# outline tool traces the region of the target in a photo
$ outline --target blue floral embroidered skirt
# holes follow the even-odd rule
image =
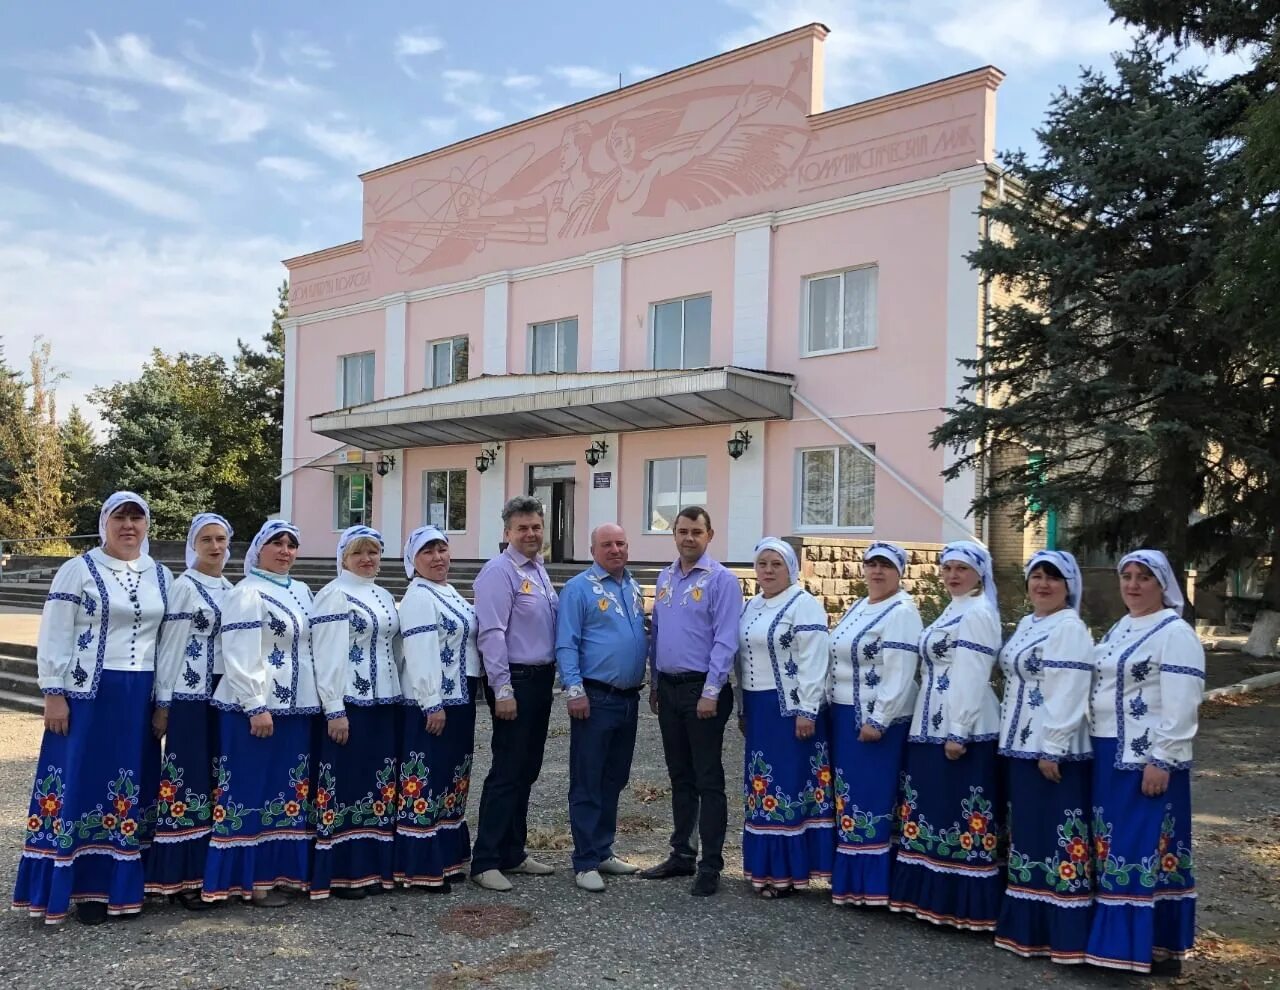
[[[425,732],[425,716],[416,704],[403,705],[402,724],[403,735],[399,806],[395,852],[395,879],[410,886],[441,886],[449,877],[465,873],[470,857],[470,837],[465,815],[474,748],[475,692],[473,687],[468,703],[445,706],[446,726],[440,737]]]
[[[38,761],[23,850],[12,905],[52,924],[63,920],[73,904],[84,902],[105,903],[110,916],[140,912],[144,897],[143,851],[149,842],[160,750],[150,727],[153,674],[103,670],[93,700],[68,699],[71,723],[66,737],[45,731]]]
[[[828,713],[820,712],[813,738],[801,741],[795,737],[795,718],[780,715],[776,691],[743,691],[743,712],[746,722],[744,792],[743,873],[755,889],[807,888],[812,878],[831,876],[835,850],[833,831],[834,797],[827,728]]]
[[[325,727],[317,751],[315,804],[316,812],[316,840],[310,888],[312,899],[328,897],[331,888],[349,889],[378,885],[390,889],[393,885],[393,861],[395,830],[400,703],[365,706],[348,705],[349,738],[345,745],[338,745],[329,738]]]
[[[201,898],[211,902],[237,895],[248,901],[255,889],[266,890],[279,886],[305,890],[309,882],[312,838],[311,753],[316,719],[311,715],[273,712],[273,734],[265,739],[251,736],[249,717],[239,711],[219,710],[220,755],[214,765],[213,824]]]
[[[1007,777],[1009,843],[1005,895],[996,930],[995,944],[1024,957],[1048,957],[1058,963],[1083,963],[1092,913],[1092,845],[1090,839],[1092,760],[1062,760],[1058,764],[1062,780],[1056,784],[1044,778],[1035,759],[1013,757],[1005,761]]]
[[[1142,771],[1115,768],[1116,739],[1093,738],[1093,835],[1095,906],[1085,959],[1097,966],[1148,973],[1153,961],[1183,958],[1195,942],[1195,886],[1192,847],[1190,770],[1172,770],[1167,792],[1155,798],[1141,794]]]
[[[204,700],[174,700],[170,707],[158,787],[155,835],[146,860],[146,893],[167,894],[200,890],[202,886],[212,825],[213,762],[217,751],[218,710]]]
[[[1003,881],[996,857],[1001,822],[994,797],[997,785],[997,742],[968,742],[966,754],[957,761],[947,760],[942,743],[908,743],[899,810],[900,829],[897,854],[891,876],[890,909],[910,913],[924,920],[963,929],[994,930],[999,913]]]
[[[899,784],[904,761],[909,724],[905,722],[887,727],[878,743],[861,743],[854,707],[836,704],[831,707],[835,801],[836,852],[831,884],[833,901],[840,904],[885,906],[889,903],[890,879]]]

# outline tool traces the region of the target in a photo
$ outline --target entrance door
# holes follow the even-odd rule
[[[573,477],[575,465],[570,464],[536,465],[529,468],[529,494],[539,499],[545,508],[543,556],[550,562],[565,562],[573,559],[574,504],[576,483]]]

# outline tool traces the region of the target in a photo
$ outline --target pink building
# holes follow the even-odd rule
[[[992,168],[997,69],[989,67],[838,109],[822,108],[824,26],[816,24],[365,174],[362,238],[291,260],[281,510],[301,527],[312,553],[354,521],[378,526],[393,545],[423,520],[447,527],[457,557],[488,557],[501,540],[500,506],[510,495],[531,491],[546,503],[552,559],[587,559],[591,527],[617,519],[629,530],[633,560],[670,560],[669,527],[682,504],[705,503],[716,526],[712,552],[724,560],[746,561],[760,535],[815,534],[935,542],[967,535],[974,477],[942,481],[946,454],[928,449],[928,437],[962,379],[957,360],[976,356],[983,287],[964,257],[979,241],[978,207],[995,182]]]

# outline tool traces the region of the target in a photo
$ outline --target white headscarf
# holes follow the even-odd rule
[[[263,525],[253,539],[245,555],[244,564],[244,572],[247,577],[257,566],[262,548],[282,533],[287,533],[300,543],[300,531],[291,523],[285,520],[268,520]]]
[[[983,592],[993,609],[998,610],[997,590],[993,572],[992,562],[989,552],[978,543],[971,541],[956,541],[945,546],[939,561],[940,565],[952,561],[958,561],[972,568],[980,575]]]
[[[1032,571],[1042,563],[1050,564],[1060,572],[1067,585],[1067,605],[1079,613],[1082,599],[1082,576],[1077,561],[1070,552],[1051,550],[1039,550],[1027,562],[1024,569],[1024,579],[1028,580]]]
[[[903,548],[893,543],[878,541],[872,543],[863,553],[863,564],[877,558],[888,560],[898,571],[900,575],[904,575],[907,564],[907,554]]]
[[[772,537],[766,537],[757,543],[753,552],[753,563],[758,560],[762,552],[771,550],[777,553],[783,560],[787,567],[791,584],[797,583],[799,576],[799,564],[793,548],[783,540]]]
[[[148,503],[140,496],[134,492],[121,490],[114,493],[106,499],[101,508],[99,519],[99,535],[101,544],[105,547],[107,536],[107,519],[123,506],[131,503],[136,504],[141,508],[149,530],[151,515]],[[140,551],[142,555],[149,555],[149,538],[144,536],[140,545]]]
[[[1159,550],[1143,548],[1133,551],[1123,557],[1117,566],[1117,573],[1121,573],[1126,565],[1133,562],[1139,563],[1149,569],[1160,583],[1162,590],[1162,601],[1165,606],[1171,608],[1181,616],[1185,602],[1184,597],[1176,576],[1165,554]]]
[[[375,540],[378,544],[381,550],[385,551],[385,542],[379,531],[363,525],[356,525],[348,528],[340,534],[336,550],[337,573],[341,575],[344,569],[343,563],[346,550],[356,540],[367,538]]]
[[[199,533],[205,526],[215,524],[221,526],[227,534],[228,544],[224,558],[224,565],[231,560],[230,541],[234,535],[233,530],[228,521],[221,515],[214,513],[199,513],[193,518],[186,537],[185,558],[185,564],[188,569],[194,569],[199,558],[195,547],[195,541]]]
[[[447,535],[437,527],[432,525],[428,525],[417,528],[410,533],[404,546],[403,561],[407,578],[412,580],[416,573],[415,562],[416,557],[423,547],[432,542],[441,541],[448,545],[449,541]]]

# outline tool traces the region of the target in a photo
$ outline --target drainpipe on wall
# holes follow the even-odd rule
[[[887,473],[910,493],[945,520],[958,527],[963,532],[972,530],[969,521],[957,519],[945,510],[942,505],[934,501],[876,453],[856,439],[819,408],[799,393],[794,384],[790,390],[791,397],[862,454]]]

